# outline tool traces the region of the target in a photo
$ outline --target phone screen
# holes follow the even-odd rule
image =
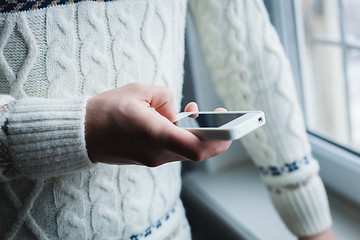
[[[223,113],[225,114],[219,113],[214,114],[208,113],[204,114],[198,114],[198,115],[195,119],[199,126],[199,127],[206,128],[214,128],[219,127],[231,121],[244,115],[246,114],[244,113]],[[187,117],[177,121],[177,122],[180,126],[186,124],[185,122],[189,120],[186,120],[191,117]]]

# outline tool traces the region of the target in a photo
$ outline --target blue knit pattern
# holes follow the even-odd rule
[[[14,0],[12,1],[0,1],[0,12],[3,13],[11,13],[25,11],[40,9],[52,6],[69,4],[87,1],[98,1],[105,2],[114,1],[112,0],[60,0]]]
[[[265,176],[269,176],[270,175],[275,177],[280,176],[281,176],[286,173],[292,173],[297,171],[301,169],[301,167],[308,165],[312,159],[312,157],[307,156],[303,156],[305,157],[301,159],[290,163],[285,163],[284,165],[280,166],[270,166],[266,167],[262,166],[257,166],[261,175]]]
[[[150,237],[153,232],[158,229],[161,228],[162,225],[170,219],[171,215],[173,215],[175,212],[176,203],[171,210],[163,217],[160,219],[154,224],[145,229],[145,231],[144,232],[139,234],[133,235],[130,238],[130,240],[138,240]]]

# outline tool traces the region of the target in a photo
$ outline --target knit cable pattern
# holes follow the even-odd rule
[[[115,74],[115,82],[112,84],[115,86],[121,86],[127,81],[135,82],[140,80],[140,70],[139,61],[140,61],[138,52],[135,50],[139,47],[137,42],[136,37],[139,33],[135,26],[136,20],[132,14],[133,6],[126,3],[120,2],[115,4],[121,4],[120,9],[114,8],[110,6],[107,7],[107,17],[109,20],[109,25],[111,25],[110,31],[112,43],[111,45],[112,51],[112,56],[114,64]]]
[[[139,234],[150,236],[168,236],[176,227],[178,220],[166,221],[166,227],[151,229],[152,234],[147,234],[150,226],[157,226],[158,220],[165,216],[179,199],[180,185],[180,167],[178,162],[155,169],[137,166],[114,166],[91,163],[86,154],[84,134],[84,122],[86,99],[98,93],[133,82],[138,82],[168,86],[176,93],[176,106],[179,110],[181,93],[184,27],[186,1],[139,1],[123,0],[125,1],[101,2],[89,1],[17,13],[0,13],[1,48],[0,53],[0,81],[2,93],[13,95],[18,101],[9,114],[9,144],[12,150],[11,157],[15,167],[23,177],[14,180],[17,184],[6,182],[0,186],[10,186],[13,192],[0,190],[0,201],[5,203],[0,210],[13,219],[21,212],[25,213],[21,218],[24,222],[16,220],[16,228],[10,223],[0,229],[0,238],[7,236],[11,239],[55,238],[66,239],[126,239]],[[28,195],[32,199],[30,204],[22,205],[25,209],[17,208],[14,199],[18,198],[20,205]],[[30,195],[33,180],[42,182],[35,195]],[[0,222],[4,222],[4,216],[0,214]],[[16,197],[9,200],[11,194]],[[181,217],[181,212],[174,215]]]
[[[174,27],[170,28],[170,35],[172,39],[172,43],[171,48],[174,49],[173,53],[169,56],[165,56],[164,61],[166,62],[171,61],[175,61],[174,67],[172,73],[183,73],[183,66],[184,56],[183,52],[179,50],[184,48],[184,40],[185,20],[183,19],[186,15],[187,5],[186,1],[176,1],[172,3],[175,6],[172,6],[173,11],[170,15],[172,16],[172,20],[170,20],[174,22]],[[166,80],[167,86],[172,89],[180,89],[174,92],[174,98],[176,102],[181,102],[182,98],[182,94],[183,84],[182,74],[175,78],[172,77],[170,73],[164,71],[164,77]],[[175,109],[179,112],[180,112],[180,109]]]
[[[163,51],[165,42],[169,36],[169,30],[168,21],[165,20],[165,12],[162,5],[164,5],[158,0],[147,0],[147,6],[145,16],[142,27],[141,36],[144,45],[148,51],[154,62],[155,67],[152,80],[152,84],[158,85],[162,78],[162,64],[159,64],[163,57]],[[161,29],[160,33],[157,34],[159,39],[155,40],[151,36],[155,30],[157,33],[159,29],[153,29],[153,21],[156,20],[160,21],[160,25]]]
[[[55,204],[56,208],[58,209],[56,221],[57,221],[57,233],[59,238],[62,239],[76,240],[77,239],[89,239],[90,235],[89,230],[86,224],[85,214],[86,208],[84,200],[86,196],[83,195],[80,189],[84,187],[83,184],[85,178],[84,173],[80,173],[75,175],[65,176],[61,176],[55,179],[53,188],[53,192]]]
[[[116,173],[117,168],[104,164],[93,170],[90,175],[89,184],[89,195],[91,203],[91,225],[92,229],[95,234],[93,239],[116,239],[117,236],[119,236],[120,224],[120,217],[118,213],[113,211],[119,204],[117,196]]]
[[[97,4],[93,2],[90,2],[86,4],[81,4],[77,11],[78,21],[79,37],[81,42],[80,57],[80,63],[81,71],[85,79],[83,87],[83,91],[86,96],[92,96],[108,90],[110,87],[110,69],[106,46],[108,43],[108,21],[105,15],[105,6],[102,4]]]
[[[63,98],[72,97],[76,94],[78,86],[74,58],[75,58],[74,45],[75,30],[74,26],[75,16],[75,12],[73,8],[50,8],[46,10],[46,19],[48,32],[46,40],[48,47],[46,58],[47,79],[49,82],[48,93],[48,97],[53,98]],[[57,91],[61,88],[65,88],[64,91]],[[72,81],[68,81],[68,79],[72,79]]]
[[[4,24],[2,27],[0,37],[0,69],[4,74],[9,84],[10,88],[10,95],[16,98],[20,98],[26,96],[23,86],[31,69],[34,65],[39,50],[36,42],[35,37],[32,32],[28,25],[28,22],[24,14],[20,14],[16,15],[11,15],[7,16]],[[10,66],[4,55],[5,48],[7,45],[10,35],[15,32],[15,28],[20,33],[23,40],[24,48],[28,49],[27,54],[25,59],[18,59],[24,62],[17,63],[21,66],[17,72]],[[16,49],[12,50],[15,51]]]
[[[42,180],[36,180],[33,187],[30,192],[22,202],[13,189],[9,182],[3,183],[1,186],[6,195],[13,206],[17,211],[17,216],[12,224],[11,228],[4,234],[3,239],[10,239],[8,240],[14,239],[21,228],[25,224],[28,229],[32,232],[37,239],[46,240],[48,239],[45,232],[42,229],[34,219],[31,214],[30,211],[35,201],[38,197],[42,190],[44,183]]]

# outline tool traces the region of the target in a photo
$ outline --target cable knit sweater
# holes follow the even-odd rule
[[[87,155],[84,136],[84,121],[86,102],[88,98],[104,91],[133,82],[138,82],[166,86],[173,90],[178,111],[181,99],[184,46],[184,25],[187,0],[122,0],[118,1],[15,1],[0,4],[0,92],[0,122],[2,127],[0,137],[0,239],[185,239],[190,236],[179,195],[181,184],[179,163],[171,163],[155,168],[136,166],[116,166],[104,164],[92,164]],[[229,0],[189,0],[189,6],[197,27],[204,55],[217,90],[229,108],[238,110],[257,109],[265,110],[268,125],[244,138],[243,142],[257,165],[276,207],[290,229],[297,235],[311,235],[330,227],[331,221],[325,192],[321,181],[317,174],[318,164],[311,156],[299,107],[296,98],[289,65],[283,53],[274,30],[270,25],[267,14],[261,1]]]

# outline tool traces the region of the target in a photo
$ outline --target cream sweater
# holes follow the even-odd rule
[[[86,1],[77,1],[63,5],[54,1],[39,1],[35,3],[12,3],[0,5],[0,57],[0,122],[3,127],[0,136],[0,238],[9,239],[147,239],[181,239],[190,237],[179,196],[181,184],[179,163],[166,164],[156,168],[137,166],[116,166],[104,164],[92,164],[87,155],[84,137],[84,121],[86,102],[88,98],[104,91],[132,82],[139,82],[170,87],[174,93],[178,111],[181,101],[184,46],[184,25],[187,0],[123,0],[106,2]],[[256,109],[264,110],[267,116],[267,126],[246,137],[243,141],[259,169],[276,207],[290,229],[297,235],[311,235],[327,228],[332,224],[323,185],[317,174],[318,168],[317,162],[311,157],[300,110],[296,98],[289,66],[261,1],[221,0],[189,0],[189,7],[196,23],[206,60],[216,87],[228,108],[237,110]]]

